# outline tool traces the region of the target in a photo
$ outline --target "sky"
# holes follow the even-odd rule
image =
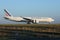
[[[53,23],[60,23],[60,0],[0,0],[0,24],[9,23],[17,23],[19,22],[15,22],[7,20],[3,18],[4,16],[4,12],[5,14],[4,9],[7,9],[10,13],[11,15],[16,16],[25,16],[38,17],[50,17],[54,19],[56,21]]]

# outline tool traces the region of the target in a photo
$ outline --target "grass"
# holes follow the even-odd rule
[[[10,29],[13,30],[11,29],[18,30],[28,30],[40,32],[56,32],[60,33],[60,24],[0,24],[0,28]]]
[[[30,33],[34,32],[36,32],[39,33],[35,35],[40,35],[39,32],[44,32],[42,33],[46,32],[47,34],[48,35],[47,31],[48,32],[50,33],[51,32],[55,33],[54,32],[59,34],[59,35],[56,35],[60,37],[60,29],[60,24],[0,24],[0,33],[2,34],[3,35],[3,33],[1,33],[2,32],[7,33],[5,34],[9,34],[9,32],[13,31],[17,31],[18,33],[21,31],[22,33],[22,35],[24,31],[22,31],[21,30],[27,30],[25,32],[28,31],[33,31]],[[53,33],[52,37],[54,35]],[[1,29],[2,29],[2,30],[1,31]],[[5,29],[6,29],[6,30],[5,31]],[[28,34],[29,34],[29,33],[28,32]],[[7,37],[6,36],[6,38],[7,38]]]
[[[0,28],[2,26],[13,26],[11,27],[15,26],[18,27],[16,26],[23,27],[60,27],[60,24],[0,24]]]

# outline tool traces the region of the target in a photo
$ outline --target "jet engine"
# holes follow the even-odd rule
[[[35,23],[39,23],[40,22],[36,20],[32,20],[32,23],[37,24]]]

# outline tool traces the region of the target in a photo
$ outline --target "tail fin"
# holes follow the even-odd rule
[[[4,9],[5,13],[5,16],[12,16],[6,11],[8,10]]]

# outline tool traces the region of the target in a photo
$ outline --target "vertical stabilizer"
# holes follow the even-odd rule
[[[4,9],[5,13],[5,16],[12,16],[6,11],[8,10]]]

